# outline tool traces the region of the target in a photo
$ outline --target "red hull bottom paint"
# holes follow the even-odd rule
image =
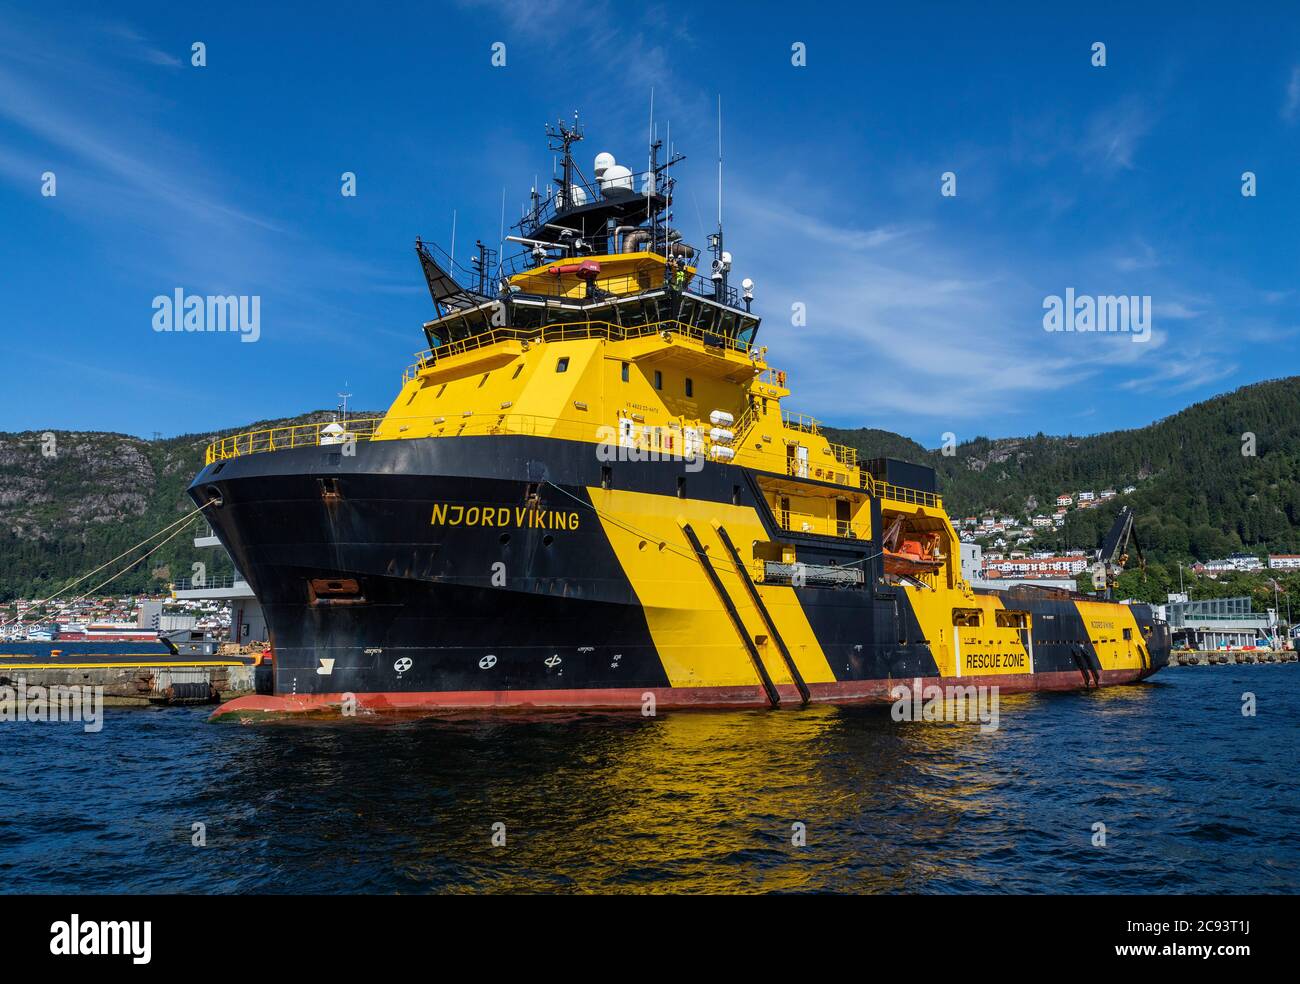
[[[656,708],[724,709],[769,707],[763,688],[755,687],[631,688],[551,690],[365,693],[353,695],[357,716],[377,715],[422,716],[453,712],[565,710],[641,710],[648,694],[653,696]],[[217,707],[210,718],[251,721],[303,717],[340,717],[345,693],[312,695],[244,696]],[[1078,671],[951,678],[921,678],[922,687],[998,687],[1000,693],[1094,689]],[[888,679],[808,684],[813,703],[841,705],[892,703],[891,689],[901,684],[913,688],[915,679]],[[1100,686],[1134,683],[1154,673],[1153,669],[1102,670]],[[801,696],[792,684],[777,685],[781,708],[799,708]]]

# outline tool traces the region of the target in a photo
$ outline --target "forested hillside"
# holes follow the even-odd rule
[[[217,436],[265,427],[329,419],[330,414],[320,411],[289,420],[256,422],[227,431],[188,435],[151,441],[115,433],[54,431],[0,434],[0,599],[42,596],[111,559],[194,509],[184,490],[202,465],[205,447]],[[195,516],[178,536],[103,589],[110,594],[162,590],[174,577],[188,577],[194,560],[207,562],[209,576],[221,575],[226,559],[221,551],[196,551],[193,544]],[[120,567],[119,562],[77,588],[69,597],[96,584]]]
[[[1300,553],[1300,376],[1253,385],[1194,405],[1151,426],[1085,437],[980,438],[958,445],[950,457],[938,450],[913,452],[911,459],[935,467],[949,513],[955,518],[991,511],[1015,517],[1054,512],[1057,494],[1134,485],[1138,491],[1120,501],[1136,506],[1139,538],[1149,558],[1169,561],[1213,558],[1241,550]],[[1045,548],[1061,546],[1096,548],[1120,503],[1072,512],[1066,530],[1040,539]],[[854,447],[865,456],[898,455],[901,438],[880,430],[826,430],[831,439]]]

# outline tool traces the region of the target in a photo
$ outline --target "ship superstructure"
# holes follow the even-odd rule
[[[888,699],[894,683],[989,684],[1012,690],[1065,689],[1139,680],[1165,664],[1169,635],[1148,609],[1073,595],[977,593],[961,576],[958,543],[930,469],[886,459],[860,460],[855,450],[828,441],[816,420],[788,409],[789,382],[759,344],[751,281],[735,286],[721,227],[703,243],[689,243],[671,221],[676,157],[654,142],[639,173],[599,153],[589,180],[574,159],[581,128],[561,122],[547,130],[561,162],[551,191],[533,190],[506,260],[480,242],[468,269],[422,239],[415,246],[437,313],[392,405],[382,418],[252,432],[215,442],[190,490],[261,601],[275,651],[273,693],[234,701],[225,713],[334,711],[348,702],[367,710],[543,707],[761,706]]]

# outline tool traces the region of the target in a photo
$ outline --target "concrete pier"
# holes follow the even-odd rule
[[[146,706],[152,704],[215,702],[254,692],[254,666],[242,661],[213,661],[200,664],[179,661],[171,665],[111,666],[84,664],[53,668],[46,664],[40,666],[0,665],[0,693],[0,701],[15,699],[14,692],[22,680],[26,688],[83,687],[103,687],[104,706]]]
[[[1276,651],[1272,650],[1232,651],[1213,650],[1215,651],[1185,651],[1172,653],[1167,666],[1243,665],[1248,664],[1297,662],[1300,657],[1295,651],[1289,650]]]

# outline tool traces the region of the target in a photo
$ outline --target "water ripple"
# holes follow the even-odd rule
[[[103,732],[88,735],[73,725],[0,725],[0,790],[10,808],[0,820],[0,882],[8,892],[932,892],[1295,892],[1300,884],[1300,852],[1290,834],[1300,810],[1295,764],[1300,755],[1300,693],[1293,665],[1174,669],[1146,685],[1075,694],[1025,695],[1003,700],[1000,731],[989,736],[966,724],[894,723],[885,709],[814,708],[799,712],[674,713],[650,719],[599,714],[266,728],[207,725],[205,709],[108,710]],[[1258,717],[1241,716],[1241,694],[1256,693]],[[206,846],[194,846],[194,824],[204,824]],[[494,824],[504,824],[505,846],[493,846]],[[1094,846],[1095,824],[1105,824],[1105,847]]]

